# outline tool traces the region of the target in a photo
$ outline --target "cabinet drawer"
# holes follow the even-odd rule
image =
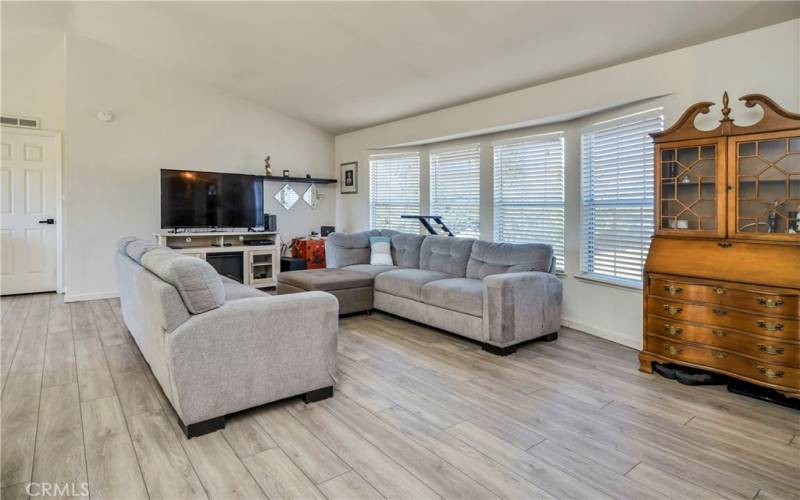
[[[712,284],[697,282],[659,278],[652,278],[650,286],[650,294],[665,298],[724,305],[750,310],[760,314],[779,315],[794,317],[800,316],[800,302],[797,295],[777,293],[768,289],[749,288],[738,285]]]
[[[707,345],[711,347],[717,347],[750,356],[768,362],[777,363],[796,367],[800,367],[800,345],[763,337],[758,337],[720,328],[692,324],[680,321],[674,321],[651,315],[648,318],[648,334],[655,335],[680,341]]]
[[[736,310],[714,304],[693,304],[651,296],[647,301],[648,313],[675,320],[684,320],[714,326],[725,327],[772,337],[795,340],[800,340],[800,323],[795,319],[779,318]]]
[[[694,346],[679,342],[647,336],[647,349],[656,355],[704,367],[714,368],[760,381],[769,384],[795,389],[800,388],[800,369],[767,363],[709,347]]]

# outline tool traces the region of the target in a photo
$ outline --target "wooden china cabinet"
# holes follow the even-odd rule
[[[640,355],[640,371],[653,372],[653,362],[674,363],[709,370],[778,390],[788,397],[800,398],[800,174],[800,115],[787,111],[764,95],[752,94],[740,98],[748,108],[759,104],[764,114],[759,122],[743,128],[732,123],[727,93],[723,97],[722,119],[716,129],[705,131],[695,128],[694,122],[699,113],[708,113],[713,102],[702,102],[690,107],[670,129],[652,135],[655,145],[655,230],[645,268],[644,305],[644,348]]]

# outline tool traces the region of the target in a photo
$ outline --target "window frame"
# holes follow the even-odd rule
[[[491,142],[492,163],[493,169],[492,175],[493,185],[492,219],[493,225],[492,237],[494,241],[499,242],[507,241],[502,238],[502,230],[498,222],[498,208],[502,205],[497,201],[503,197],[499,195],[501,187],[498,182],[498,176],[499,166],[497,162],[497,151],[498,147],[537,143],[544,143],[556,140],[560,142],[561,152],[561,198],[560,203],[556,202],[541,201],[529,203],[524,205],[537,208],[560,207],[561,215],[560,256],[557,248],[554,248],[557,259],[555,274],[565,275],[566,263],[566,225],[567,211],[566,196],[567,184],[566,180],[567,130],[559,130],[550,132],[496,140]],[[550,243],[546,241],[536,241],[535,243]],[[560,263],[558,257],[562,258]],[[514,242],[523,242],[518,240]]]
[[[480,219],[481,205],[481,187],[482,150],[480,142],[469,143],[432,149],[428,149],[428,171],[429,209],[430,215],[439,215],[443,217],[443,221],[454,234],[454,236],[480,239],[481,229]],[[473,150],[477,151],[477,160],[478,164],[477,173],[477,180],[478,184],[477,195],[478,199],[475,225],[477,230],[475,235],[466,235],[456,232],[457,228],[447,218],[447,214],[438,212],[435,207],[436,184],[434,180],[435,171],[434,162],[434,155],[458,152]]]
[[[655,173],[654,158],[655,144],[650,138],[649,155],[644,155],[645,161],[645,175],[641,185],[650,185],[650,193],[649,197],[651,216],[642,220],[648,220],[651,229],[649,237],[645,238],[646,246],[643,250],[641,277],[638,281],[634,279],[597,273],[586,268],[589,261],[589,231],[587,227],[589,206],[586,195],[587,170],[585,149],[587,136],[597,132],[645,121],[652,120],[660,120],[660,128],[652,130],[648,133],[664,130],[665,112],[664,107],[657,107],[620,116],[594,123],[581,128],[579,132],[580,189],[579,191],[580,219],[579,274],[575,277],[584,281],[605,284],[626,289],[642,290],[644,282],[644,268],[651,238],[655,231]],[[629,202],[628,206],[646,208],[646,203],[634,204]],[[640,201],[644,202],[648,201],[647,191]],[[606,205],[615,207],[626,206],[622,203]]]
[[[401,151],[385,153],[373,153],[368,155],[367,162],[369,171],[368,224],[369,229],[391,229],[399,231],[417,233],[419,229],[417,220],[408,219],[408,223],[400,223],[401,226],[409,226],[414,225],[414,229],[404,227],[400,229],[393,227],[376,227],[375,222],[375,208],[379,204],[375,202],[375,184],[376,180],[374,174],[373,161],[376,160],[392,158],[415,157],[417,161],[416,166],[417,171],[416,180],[416,189],[417,193],[416,206],[417,204],[416,213],[420,213],[422,206],[422,197],[421,193],[422,185],[421,181],[422,159],[422,155],[420,151]]]

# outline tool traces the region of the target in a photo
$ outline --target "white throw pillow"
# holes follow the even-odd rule
[[[393,265],[391,254],[390,238],[377,236],[369,238],[371,249],[370,265]]]

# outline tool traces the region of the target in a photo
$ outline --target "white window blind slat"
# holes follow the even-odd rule
[[[649,133],[663,130],[663,116],[658,109],[593,127],[582,135],[581,161],[582,165],[581,190],[583,234],[582,241],[582,272],[589,276],[641,286],[643,268],[653,231],[653,144]]]
[[[419,233],[419,222],[415,219],[403,219],[399,216],[406,214],[418,214],[420,210],[420,158],[418,153],[406,153],[408,154],[374,155],[369,157],[370,175],[370,229],[391,229],[404,232]]]
[[[443,221],[456,236],[478,238],[480,234],[479,220],[480,204],[480,145],[472,145],[463,148],[430,152],[430,209],[432,215],[439,215],[443,217]]]
[[[564,162],[564,138],[559,134],[541,138],[531,138],[508,143],[496,144],[494,148],[494,224],[496,241],[545,243],[553,246],[558,270],[564,270],[564,217],[565,203]]]

